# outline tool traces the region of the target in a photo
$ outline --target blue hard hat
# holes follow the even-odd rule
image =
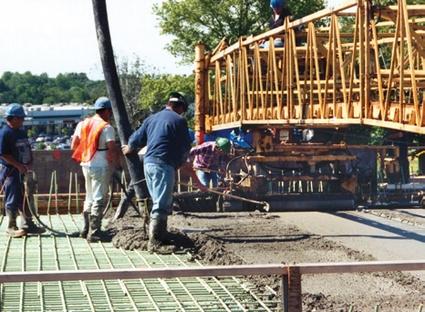
[[[283,7],[284,1],[285,0],[270,0],[270,7],[274,9],[281,8]]]
[[[95,110],[106,109],[110,109],[112,108],[111,101],[106,97],[99,97],[95,102],[94,106]]]
[[[4,116],[7,118],[8,117],[19,117],[24,118],[26,115],[22,105],[21,105],[17,103],[13,103],[9,105],[6,108]]]

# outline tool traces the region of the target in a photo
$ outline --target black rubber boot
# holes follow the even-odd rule
[[[79,236],[82,238],[86,239],[90,229],[90,217],[89,212],[85,212],[87,211],[83,212],[83,216],[84,222],[82,231],[81,231]]]
[[[46,229],[43,227],[38,226],[33,222],[32,218],[28,218],[30,219],[26,219],[25,223],[23,224],[22,229],[28,234],[33,234],[37,235],[42,234],[46,232]]]
[[[155,252],[160,246],[161,245],[160,236],[160,223],[158,218],[153,219],[151,218],[149,225],[149,232],[148,251],[151,253]]]
[[[26,236],[26,231],[18,228],[17,225],[16,219],[17,217],[17,213],[15,212],[13,212],[8,209],[6,209],[6,214],[8,218],[8,226],[6,232],[9,236],[16,238]]]
[[[90,230],[87,239],[89,242],[110,241],[110,237],[107,232],[102,231],[101,228],[102,216],[96,216],[90,215]]]
[[[174,251],[175,247],[171,245],[166,245],[167,229],[167,218],[151,218],[149,225],[149,234],[148,251],[151,253],[155,252],[159,253],[164,254],[172,253]]]

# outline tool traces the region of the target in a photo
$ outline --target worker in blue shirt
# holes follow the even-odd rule
[[[26,116],[23,108],[20,104],[14,103],[7,106],[4,115],[7,123],[0,130],[0,174],[1,192],[4,192],[5,204],[5,210],[8,221],[7,234],[12,237],[21,237],[30,234],[40,234],[46,231],[45,229],[36,225],[32,219],[32,215],[25,202],[24,177],[31,165],[32,159],[31,147],[28,141],[27,134],[22,128],[25,116]],[[21,218],[21,225],[19,229],[16,220],[19,211]]]
[[[268,22],[269,28],[271,30],[279,27],[283,25],[286,17],[291,16],[291,12],[289,10],[285,5],[285,0],[270,0],[270,6],[272,10],[272,14]],[[274,46],[280,48],[284,46],[283,38],[278,37],[274,39]],[[269,41],[264,41],[260,43],[260,48],[269,48]]]
[[[191,145],[190,137],[186,120],[181,115],[188,109],[188,104],[182,95],[177,92],[172,92],[169,98],[165,109],[148,117],[143,123],[141,127],[133,133],[130,137],[127,145],[122,146],[123,153],[127,154],[147,146],[147,150],[143,162],[145,176],[147,185],[153,204],[152,210],[150,214],[149,235],[148,249],[150,252],[159,251],[165,240],[167,233],[167,223],[168,215],[171,214],[172,200],[172,195],[175,183],[175,171],[186,161]]]

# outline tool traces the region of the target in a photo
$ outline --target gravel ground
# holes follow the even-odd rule
[[[373,256],[361,251],[351,249],[337,242],[326,239],[319,235],[302,230],[295,225],[289,225],[282,220],[284,214],[253,213],[179,213],[169,217],[170,238],[176,252],[190,250],[197,259],[201,259],[204,263],[215,264],[303,263],[310,262],[339,262],[376,260]],[[380,305],[380,311],[419,311],[420,304],[425,304],[425,283],[408,273],[392,272],[393,273],[324,275],[313,275],[303,276],[303,311],[348,311],[350,306],[354,306],[353,311],[375,311],[376,305]],[[129,249],[146,249],[147,242],[141,226],[142,220],[129,214],[125,218],[109,225],[118,231],[113,240],[114,245]],[[256,285],[258,290],[266,296],[271,296],[270,287],[278,293],[279,287],[279,277],[251,277],[250,282]],[[420,222],[421,217],[397,211],[373,211],[374,216],[381,214],[386,218],[395,218],[407,215],[411,223]]]

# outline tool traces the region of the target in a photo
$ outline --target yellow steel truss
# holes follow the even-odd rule
[[[205,53],[202,45],[197,45],[196,72],[196,130],[215,130],[244,125],[307,125],[322,127],[355,124],[371,125],[425,134],[425,5],[407,5],[405,0],[399,0],[396,6],[377,7],[364,0],[352,1],[333,9],[326,9],[294,21],[286,20],[284,25],[259,35],[241,38],[237,43],[227,47],[223,40],[214,51]],[[284,43],[284,47],[275,47],[275,42],[279,37]],[[261,43],[268,40],[268,47],[264,47]]]

